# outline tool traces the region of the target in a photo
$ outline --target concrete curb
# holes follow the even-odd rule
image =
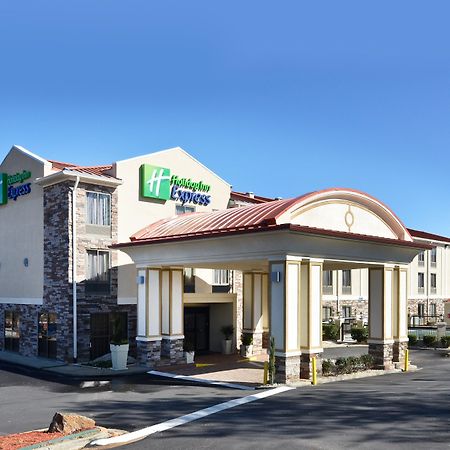
[[[77,450],[86,447],[91,441],[109,437],[108,431],[103,428],[97,427],[92,430],[88,430],[43,442],[22,448],[21,450]]]

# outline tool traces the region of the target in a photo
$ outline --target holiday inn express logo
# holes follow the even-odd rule
[[[141,196],[147,198],[151,198],[163,200],[170,200],[170,169],[147,164],[143,164],[140,168],[141,192]]]
[[[0,205],[4,205],[7,203],[8,199],[8,176],[6,173],[2,173],[1,175],[0,173]]]
[[[190,178],[183,178],[176,175],[171,175],[170,169],[143,163],[140,167],[140,194],[142,198],[158,199],[163,201],[170,200],[179,200],[183,204],[188,203],[192,203],[205,206],[210,203],[210,195],[206,195],[210,190],[210,186],[200,181],[194,181]]]

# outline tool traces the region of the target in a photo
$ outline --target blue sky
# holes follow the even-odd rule
[[[336,186],[356,188],[372,194],[391,206],[408,226],[450,236],[450,26],[450,4],[446,1],[421,2],[301,1],[163,1],[24,1],[0,2],[0,159],[13,144],[20,144],[44,157],[86,164],[104,163],[174,146],[181,146],[240,190],[271,196],[291,197],[313,190]]]

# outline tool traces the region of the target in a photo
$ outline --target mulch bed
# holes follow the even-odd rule
[[[67,436],[66,434],[58,432],[53,433],[49,433],[46,431],[30,431],[32,432],[27,432],[2,436],[0,436],[0,450],[17,450],[27,446],[29,446],[43,442]],[[79,430],[82,431],[87,431],[85,430]]]

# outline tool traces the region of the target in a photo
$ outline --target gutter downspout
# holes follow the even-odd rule
[[[72,189],[72,280],[73,300],[72,298],[73,306],[73,362],[76,363],[78,355],[77,352],[77,256],[76,241],[77,237],[76,216],[76,194],[80,178],[81,177],[77,176],[74,186]]]

